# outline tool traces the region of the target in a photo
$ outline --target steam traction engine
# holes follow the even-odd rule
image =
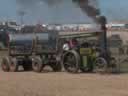
[[[109,50],[107,44],[106,27],[106,18],[103,16],[101,16],[98,20],[98,22],[101,26],[101,32],[94,32],[89,34],[97,33],[95,35],[97,38],[98,36],[98,46],[94,46],[96,47],[94,49],[93,47],[89,45],[89,41],[88,43],[86,42],[82,42],[82,44],[78,44],[80,45],[76,47],[78,48],[68,50],[63,56],[63,59],[62,60],[65,70],[69,72],[75,73],[80,71],[85,72],[89,72],[93,71],[98,72],[108,72],[110,68],[111,69],[113,69],[109,71],[114,72],[112,71],[116,69],[115,59],[110,56]],[[77,39],[80,36],[76,36]]]

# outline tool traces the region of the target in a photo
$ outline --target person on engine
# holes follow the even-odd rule
[[[74,38],[70,40],[69,43],[71,49],[76,48],[78,45],[78,41]]]
[[[68,51],[70,49],[69,42],[67,40],[63,45],[63,49],[64,51]]]

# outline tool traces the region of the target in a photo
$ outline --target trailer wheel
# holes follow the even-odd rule
[[[100,57],[98,59],[97,57],[95,63],[94,67],[94,71],[98,73],[106,73],[107,71],[108,65],[107,67],[107,62],[104,58]]]
[[[4,57],[2,60],[1,65],[3,71],[5,72],[9,72],[9,65],[10,61],[8,57]]]
[[[80,63],[79,65],[80,61],[80,57],[78,53],[74,50],[70,51],[69,51],[64,55],[63,60],[63,65],[64,67],[67,72],[76,73],[78,72],[80,68]]]
[[[32,65],[33,71],[37,72],[41,72],[43,68],[42,60],[39,56],[35,56],[37,57],[34,57],[32,61]]]
[[[10,69],[10,72],[14,72],[18,71],[18,63],[16,58],[11,58],[10,61],[9,65]]]

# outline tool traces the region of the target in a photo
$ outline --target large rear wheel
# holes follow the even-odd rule
[[[79,62],[80,64],[80,59],[79,55],[76,51],[72,50],[73,51],[69,51],[64,55],[63,60],[63,65],[65,69],[67,72],[76,73],[79,71],[80,66]]]
[[[2,60],[1,65],[3,71],[5,72],[9,72],[9,67],[10,59],[8,57],[4,57]]]
[[[37,57],[34,57],[32,61],[32,65],[33,71],[37,72],[41,72],[43,68],[43,65],[42,60],[40,56],[35,56]]]

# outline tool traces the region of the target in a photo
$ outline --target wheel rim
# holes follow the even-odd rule
[[[37,72],[41,72],[41,71],[43,67],[41,60],[39,58],[34,60],[33,59],[32,68],[33,66],[33,71]]]
[[[11,72],[15,72],[18,71],[18,63],[16,58],[11,58],[10,65],[9,63],[10,70]]]
[[[34,62],[33,65],[34,69],[37,70],[38,70],[39,66],[40,65],[36,62]]]
[[[15,65],[12,61],[10,65],[13,69],[15,66]]]
[[[12,63],[11,61],[10,67],[10,71],[16,71],[16,66],[13,61]]]
[[[9,71],[9,65],[7,60],[5,59],[3,59],[2,64],[1,63],[3,71]]]
[[[7,61],[5,59],[2,63],[2,65],[3,69],[7,69]]]
[[[66,56],[64,64],[65,69],[69,72],[75,72],[77,70],[77,66],[76,59],[74,55],[75,54],[69,53],[68,56]]]
[[[106,61],[102,58],[101,58],[96,61],[95,70],[98,72],[102,72],[106,71],[107,67],[107,65]]]
[[[4,63],[3,65],[3,69],[7,69],[7,67]]]

